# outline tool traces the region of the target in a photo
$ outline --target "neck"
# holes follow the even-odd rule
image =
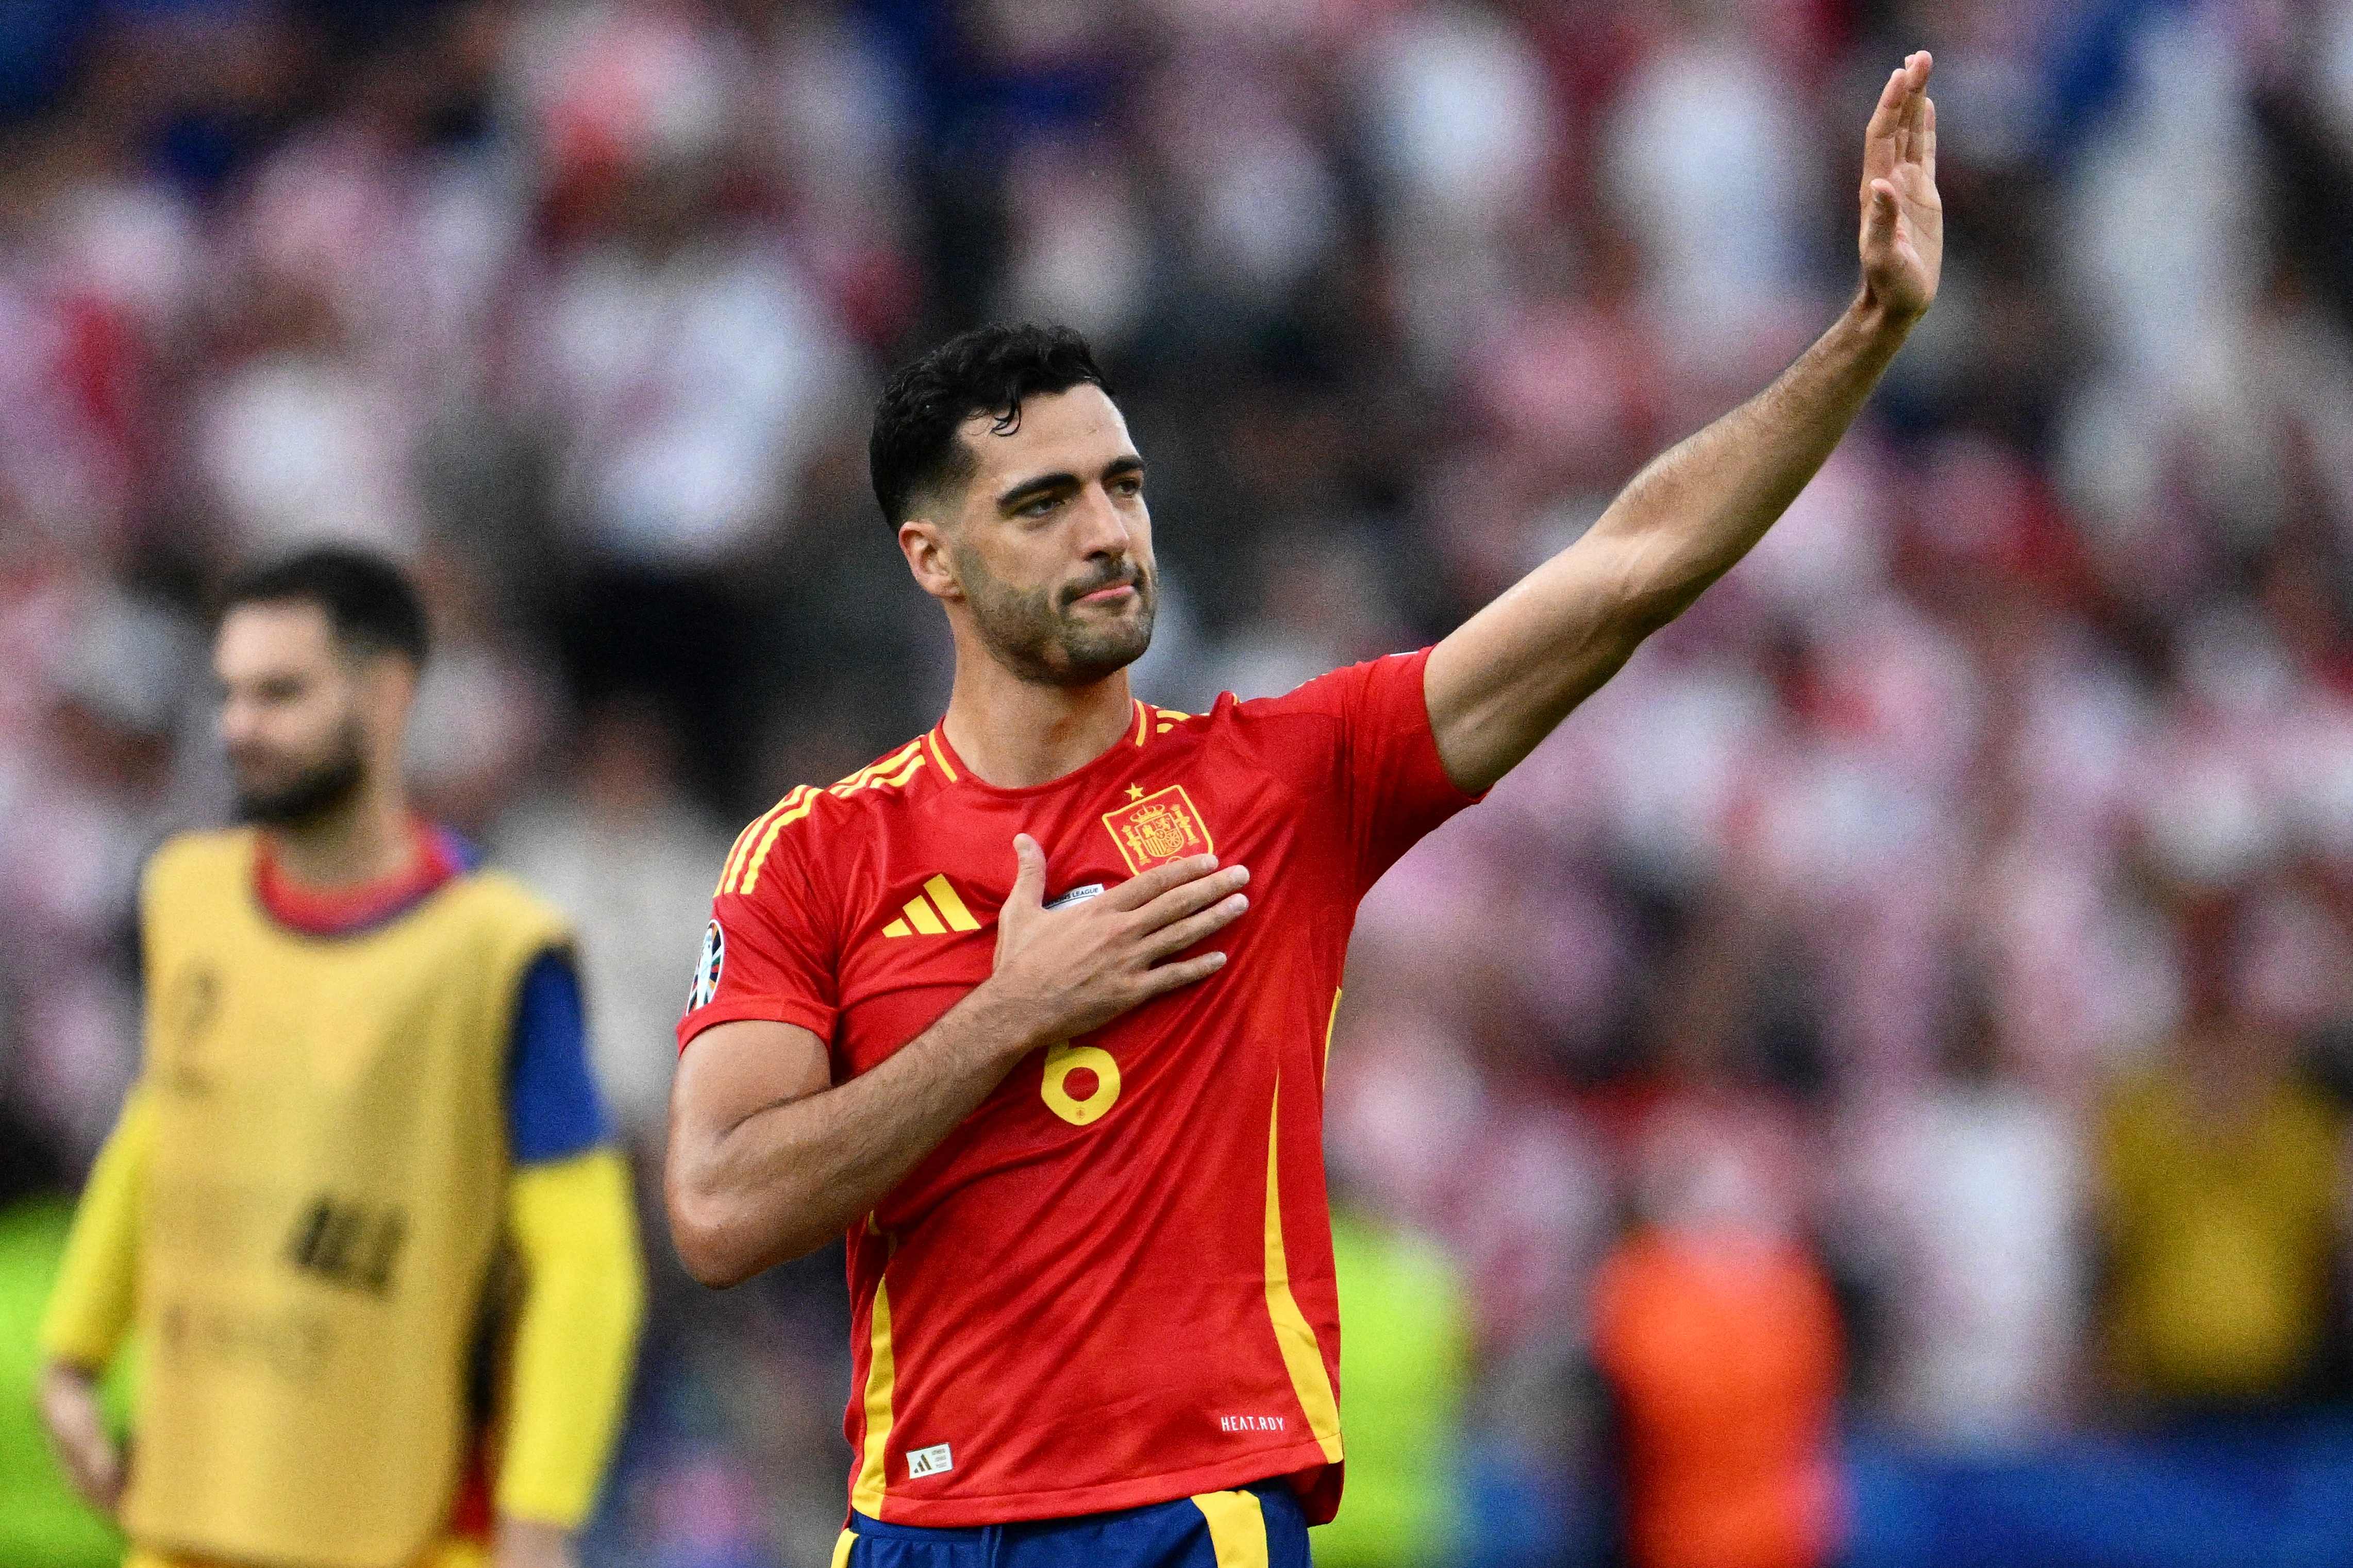
[[[1101,756],[1123,737],[1134,719],[1127,673],[1123,669],[1088,686],[1071,688],[1039,685],[1019,680],[978,649],[962,649],[944,729],[951,744],[970,771],[990,785],[1018,789],[1053,782]]]
[[[270,826],[261,829],[278,865],[290,879],[318,889],[357,886],[396,875],[407,868],[411,852],[411,816],[404,793],[397,785],[383,786],[369,783],[351,801],[314,821],[297,826]]]

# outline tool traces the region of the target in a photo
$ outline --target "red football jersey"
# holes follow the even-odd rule
[[[1417,839],[1469,801],[1441,770],[1422,689],[1426,651],[1337,670],[1277,700],[1220,700],[1203,717],[1136,704],[1134,727],[1113,749],[1065,777],[1035,788],[995,788],[972,776],[938,728],[829,788],[798,788],[743,833],[725,866],[680,1045],[718,1022],[754,1017],[801,1025],[828,1043],[836,1083],[870,1069],[922,1032],[992,971],[996,915],[1014,879],[1016,832],[1033,835],[1048,858],[1048,903],[1096,893],[1163,861],[1205,851],[1250,868],[1250,911],[1211,940],[1229,955],[1222,970],[1021,1064],[849,1237],[856,1378],[844,1425],[854,1453],[850,1499],[857,1510],[889,1521],[958,1527],[1119,1510],[1290,1475],[1319,1523],[1337,1507],[1342,1451],[1336,1397],[1339,1334],[1321,1144],[1322,1073],[1356,905],[1375,879]]]

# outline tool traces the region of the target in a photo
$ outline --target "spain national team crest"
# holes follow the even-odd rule
[[[1126,805],[1102,816],[1132,873],[1139,874],[1168,861],[1214,849],[1204,822],[1181,785],[1171,785],[1148,795],[1139,793]]]

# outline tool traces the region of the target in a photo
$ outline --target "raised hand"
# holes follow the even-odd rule
[[[1026,834],[1016,837],[1017,879],[999,916],[993,985],[1018,997],[1039,1037],[1062,1040],[1097,1028],[1148,999],[1213,974],[1226,961],[1220,951],[1168,963],[1176,954],[1240,918],[1247,908],[1245,867],[1219,868],[1214,857],[1199,856],[1155,868],[1090,900],[1054,911],[1043,909],[1047,863],[1039,844]]]
[[[1926,91],[1934,59],[1926,50],[1914,53],[1886,81],[1867,127],[1860,195],[1862,209],[1860,248],[1865,298],[1900,321],[1908,322],[1925,311],[1934,298],[1940,279],[1943,245],[1942,208],[1936,183],[1936,107]]]

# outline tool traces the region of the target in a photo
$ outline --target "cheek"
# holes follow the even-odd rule
[[[1004,540],[987,556],[972,547],[959,552],[957,559],[958,578],[970,598],[989,606],[1030,611],[1050,603],[1055,580],[1048,569],[1047,552],[1029,540]]]
[[[313,696],[280,705],[268,711],[261,731],[263,738],[275,748],[288,754],[307,759],[320,757],[334,744],[344,721],[343,712],[323,698]]]

